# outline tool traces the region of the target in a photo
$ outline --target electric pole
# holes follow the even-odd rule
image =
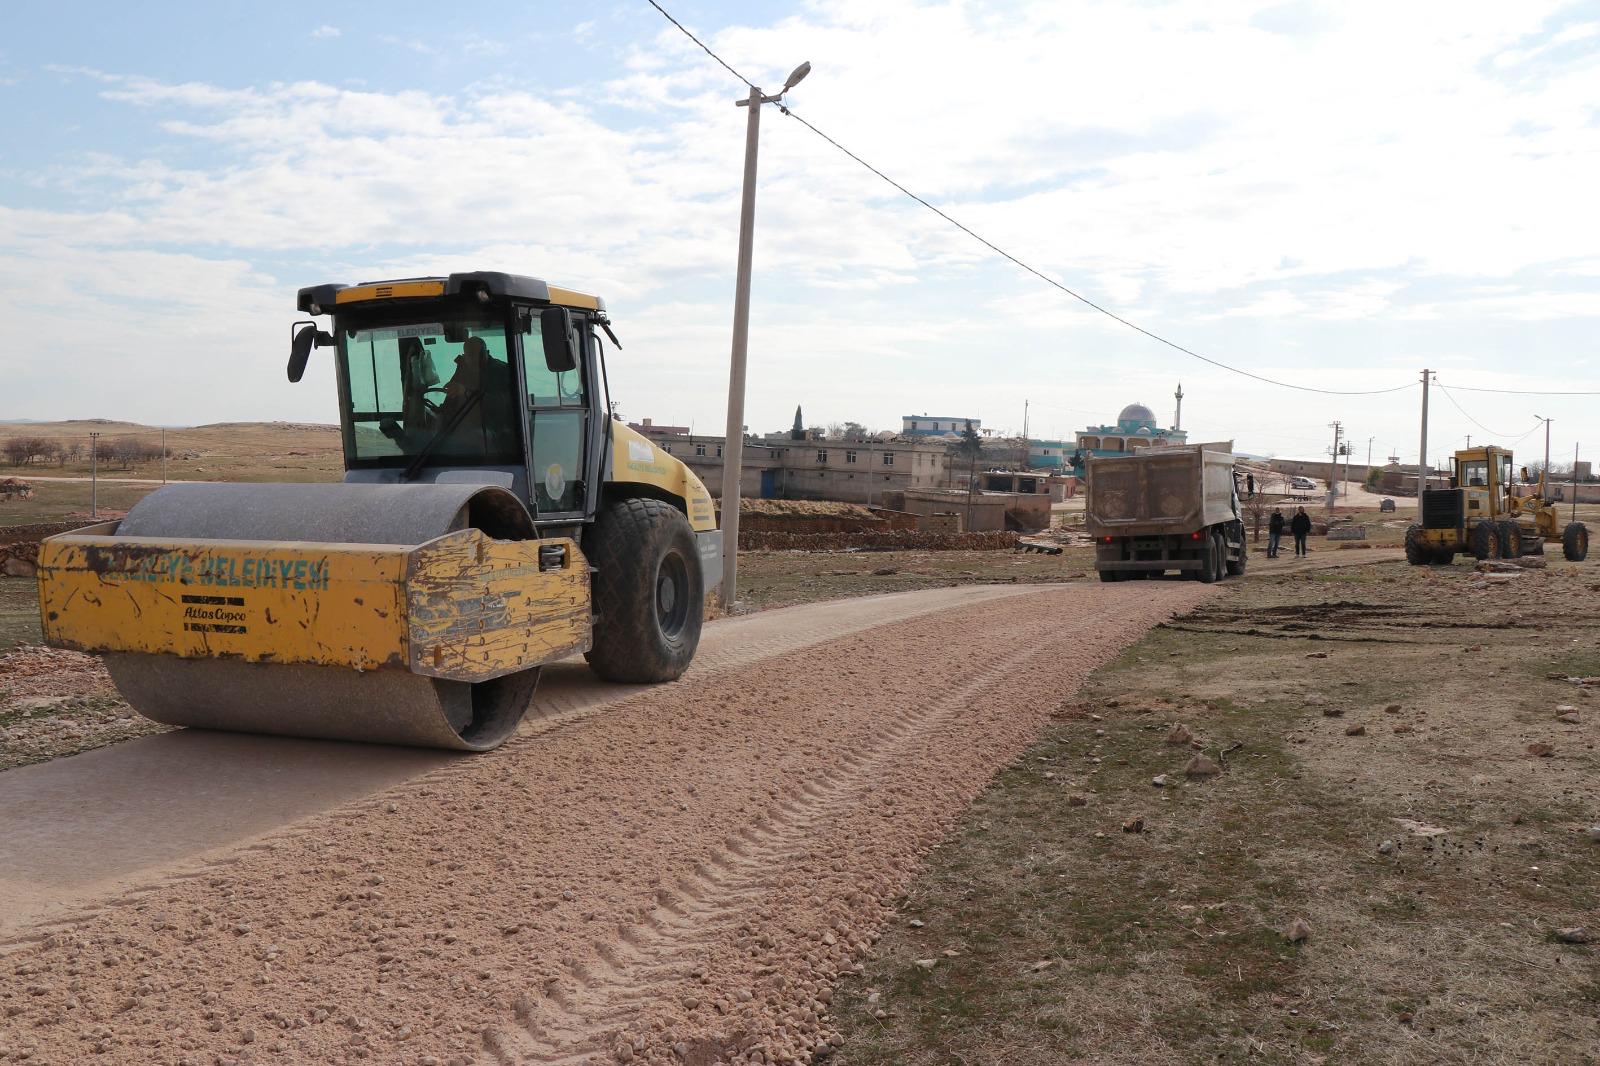
[[[90,432],[91,450],[91,518],[97,518],[97,442],[100,435],[98,432]]]
[[[1427,472],[1427,430],[1430,372],[1426,367],[1422,372],[1421,433],[1419,449],[1418,498],[1419,516],[1421,512],[1423,494],[1426,486]]]
[[[724,445],[721,503],[722,507],[723,558],[721,601],[730,614],[735,604],[744,421],[745,378],[748,336],[760,109],[764,104],[782,101],[783,96],[810,72],[808,61],[795,68],[778,94],[768,96],[752,85],[749,97],[736,105],[749,107],[741,205],[726,433]]]
[[[1545,423],[1545,454],[1544,465],[1540,477],[1540,498],[1549,500],[1550,450],[1550,424],[1552,420],[1535,415],[1535,419]]]
[[[1339,454],[1339,448],[1342,431],[1342,423],[1336,420],[1330,424],[1334,431],[1333,445],[1330,457],[1329,478],[1329,491],[1330,507],[1333,500],[1338,496],[1337,475],[1337,465]]]

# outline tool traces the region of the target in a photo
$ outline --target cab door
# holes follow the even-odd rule
[[[522,384],[527,423],[527,466],[530,486],[529,499],[540,522],[582,519],[596,486],[592,486],[594,458],[590,453],[592,362],[587,318],[580,311],[571,314],[579,335],[578,364],[572,371],[552,372],[545,361],[536,307],[531,316],[521,316],[518,331],[522,356]]]

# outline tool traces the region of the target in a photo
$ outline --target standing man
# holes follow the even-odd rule
[[[1308,549],[1306,539],[1311,529],[1311,521],[1304,508],[1299,507],[1290,524],[1290,528],[1295,540],[1295,556],[1302,556],[1308,554]]]
[[[1281,539],[1285,524],[1285,519],[1280,509],[1275,508],[1269,520],[1269,544],[1267,554],[1267,558],[1277,558]]]

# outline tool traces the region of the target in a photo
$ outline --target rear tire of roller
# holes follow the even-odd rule
[[[684,514],[663,501],[644,498],[618,500],[602,509],[584,542],[585,553],[594,567],[592,598],[597,617],[593,629],[593,646],[586,656],[592,670],[604,680],[633,683],[659,683],[680,678],[694,657],[703,625],[704,583],[693,533]]]

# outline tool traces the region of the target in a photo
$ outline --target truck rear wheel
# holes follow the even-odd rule
[[[1103,582],[1108,583],[1120,581],[1123,577],[1123,573],[1119,571],[1103,570],[1099,570],[1099,579]]]
[[[1222,568],[1219,557],[1218,538],[1213,534],[1209,534],[1205,537],[1201,557],[1201,566],[1197,573],[1198,580],[1204,583],[1214,583],[1220,578]]]
[[[1497,558],[1500,552],[1500,541],[1499,532],[1494,522],[1485,520],[1479,523],[1472,531],[1470,537],[1470,549],[1475,558],[1480,561]]]
[[[586,657],[593,671],[605,680],[640,683],[672,681],[683,674],[695,654],[703,623],[704,585],[693,533],[684,514],[668,504],[654,499],[636,498],[617,501],[602,509],[583,545],[593,566],[592,597],[595,616],[593,644]]]
[[[1582,523],[1574,522],[1567,525],[1563,533],[1563,553],[1565,558],[1570,561],[1584,561],[1587,555],[1588,547],[1588,535],[1586,526]]]

